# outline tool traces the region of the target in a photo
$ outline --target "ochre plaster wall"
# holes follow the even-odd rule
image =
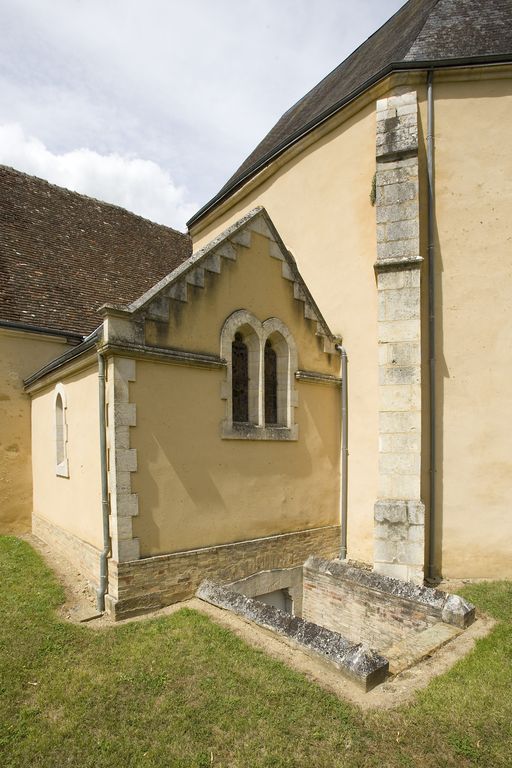
[[[132,473],[132,492],[139,494],[139,515],[133,519],[133,534],[140,539],[142,556],[239,541],[339,523],[340,391],[338,386],[293,380],[298,394],[298,406],[292,410],[299,427],[299,441],[245,440],[221,439],[221,424],[226,416],[226,401],[221,399],[222,382],[226,377],[225,369],[206,369],[137,360],[135,381],[130,384],[130,402],[136,403],[136,426],[130,429],[130,448],[137,448],[137,471]],[[219,355],[221,329],[226,319],[237,309],[246,309],[261,321],[276,316],[288,326],[297,346],[299,369],[339,376],[340,362],[338,354],[326,354],[316,331],[316,322],[304,319],[304,303],[293,298],[293,284],[282,276],[282,262],[269,255],[267,238],[253,232],[250,248],[238,246],[236,261],[223,260],[222,273],[207,276],[205,288],[189,288],[189,301],[178,306],[179,315],[171,313],[169,325],[147,327],[148,335],[156,344]]]
[[[304,319],[304,302],[293,298],[293,283],[282,276],[282,261],[269,255],[267,238],[257,233],[252,233],[250,248],[238,245],[236,260],[223,259],[221,275],[205,272],[205,288],[188,286],[188,302],[171,302],[170,323],[157,323],[146,320],[146,342],[161,347],[167,347],[219,355],[221,330],[226,318],[239,308],[249,311],[261,321],[271,317],[277,317],[286,324],[294,336],[297,346],[299,368],[340,376],[340,358],[338,354],[324,354],[322,339],[316,335],[316,321]]]
[[[225,440],[220,437],[220,425],[225,416],[225,402],[219,398],[224,371],[137,361],[136,381],[131,384],[131,401],[137,405],[137,426],[131,429],[131,447],[137,449],[138,469],[132,475],[132,491],[139,495],[139,515],[133,519],[133,533],[140,539],[141,556],[146,556],[214,545],[334,524],[339,521],[339,388],[328,385],[298,382],[299,406],[294,410],[299,428],[298,442],[276,441]]]
[[[23,392],[23,380],[43,365],[69,348],[65,341],[57,337],[0,328],[0,514],[0,534],[15,534],[29,531],[31,523],[32,501],[30,398]]]
[[[509,79],[435,82],[436,256],[438,265],[436,285],[437,327],[437,475],[438,543],[443,575],[450,577],[512,577],[512,524],[511,505],[512,483],[512,325],[510,321],[512,286],[512,155],[510,139],[512,108],[512,83]]]
[[[67,455],[69,463],[69,478],[56,476],[55,415],[54,404],[55,394],[55,385],[34,394],[32,405],[32,437],[34,514],[59,527],[83,541],[97,548],[102,546],[100,447],[98,404],[98,381],[97,364],[85,370],[63,377],[59,382],[64,386],[67,403],[66,411],[67,433]]]
[[[281,167],[206,228],[193,237],[197,249],[257,204],[265,207],[284,241],[297,261],[299,269],[333,332],[341,335],[348,354],[349,442],[349,498],[348,553],[351,558],[371,562],[373,555],[373,506],[377,497],[378,452],[377,295],[373,265],[376,259],[376,237],[375,214],[369,198],[375,167],[375,104],[374,99],[355,115]]]

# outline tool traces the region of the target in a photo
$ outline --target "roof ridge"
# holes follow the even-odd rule
[[[51,188],[58,190],[67,194],[88,200],[107,207],[122,211],[140,220],[145,221],[157,227],[161,227],[189,239],[190,235],[186,232],[183,232],[167,225],[156,222],[149,218],[136,213],[120,205],[103,200],[54,183],[42,177],[22,171],[12,166],[0,164],[0,171],[5,170],[12,172],[19,176],[38,181]]]

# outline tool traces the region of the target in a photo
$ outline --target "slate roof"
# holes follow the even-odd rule
[[[335,69],[285,113],[214,198],[199,210],[187,223],[190,227],[218,202],[226,197],[288,147],[374,83],[395,70],[447,66],[459,63],[480,63],[512,60],[512,0],[410,0],[403,7]]]
[[[93,331],[102,321],[97,309],[105,303],[130,303],[188,258],[193,250],[189,236],[168,227],[159,225],[116,206],[52,185],[45,181],[4,166],[0,166],[0,320],[84,336]]]

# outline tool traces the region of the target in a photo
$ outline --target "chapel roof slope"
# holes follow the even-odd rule
[[[102,321],[97,309],[106,302],[129,303],[188,258],[193,250],[189,236],[171,228],[151,222],[120,207],[73,192],[5,166],[0,166],[0,321],[31,326],[83,336],[93,331]]]
[[[395,70],[447,66],[459,63],[480,63],[512,60],[512,0],[410,0],[336,68],[285,113],[217,194],[189,220],[188,225],[192,225],[217,203],[256,173],[281,152],[380,79]]]

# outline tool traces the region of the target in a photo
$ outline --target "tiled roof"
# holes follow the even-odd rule
[[[277,155],[380,78],[394,69],[449,65],[459,61],[481,63],[491,60],[512,60],[512,0],[409,0],[397,13],[316,86],[285,113],[214,198],[191,218],[189,226],[199,220],[204,214],[267,164]]]
[[[186,235],[138,216],[119,207],[78,194],[7,167],[0,165],[0,320],[86,335],[95,329],[102,321],[97,309],[106,302],[120,304],[132,302],[191,255],[191,239]]]

